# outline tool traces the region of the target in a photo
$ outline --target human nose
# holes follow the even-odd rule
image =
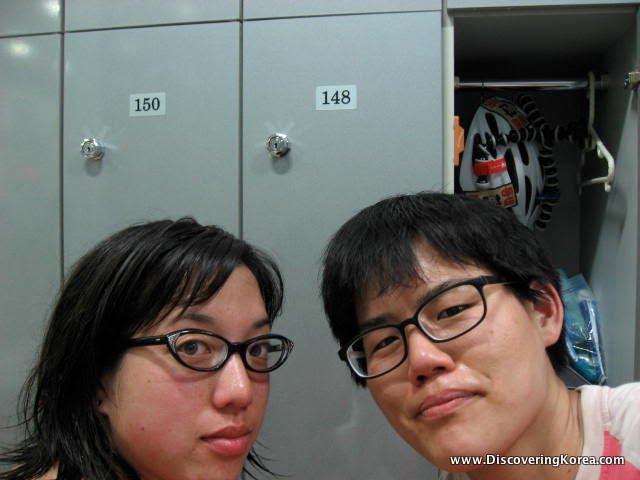
[[[231,407],[237,409],[244,409],[252,402],[252,381],[244,365],[239,353],[234,353],[228,359],[222,368],[217,372],[215,385],[212,394],[212,400],[215,407],[221,409]]]
[[[455,365],[453,358],[446,352],[433,342],[418,328],[414,326],[410,326],[406,332],[406,337],[408,352],[409,374],[410,380],[414,385],[419,385],[428,379],[444,372],[452,370]]]

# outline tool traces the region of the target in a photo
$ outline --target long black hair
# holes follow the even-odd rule
[[[220,289],[236,266],[242,264],[249,268],[257,280],[269,319],[273,321],[280,311],[283,299],[283,281],[277,266],[266,254],[218,227],[201,225],[191,218],[184,218],[177,221],[163,220],[132,226],[114,234],[100,243],[77,262],[62,288],[51,316],[38,360],[21,392],[20,419],[25,431],[24,441],[0,456],[2,463],[13,465],[11,470],[0,474],[1,480],[28,480],[40,477],[56,464],[60,480],[138,479],[137,474],[118,454],[108,433],[107,421],[97,410],[97,394],[102,376],[117,366],[123,352],[124,343],[138,332],[160,321],[163,315],[178,307],[184,308],[206,302]],[[272,473],[252,448],[247,461],[256,469]],[[245,467],[244,472],[254,477]]]
[[[324,306],[333,334],[343,347],[357,334],[356,305],[369,288],[377,288],[378,295],[421,277],[415,254],[416,244],[423,242],[444,258],[458,265],[474,265],[483,267],[512,283],[511,289],[521,299],[535,301],[540,293],[528,287],[534,279],[542,284],[550,284],[560,291],[558,274],[544,249],[531,230],[521,224],[510,211],[486,201],[463,196],[431,192],[392,196],[362,210],[344,224],[331,239],[324,253],[321,289]],[[562,335],[558,341],[546,349],[556,370],[566,363]],[[365,382],[354,375],[357,384],[364,386]]]

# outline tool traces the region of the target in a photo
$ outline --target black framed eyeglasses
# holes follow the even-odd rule
[[[510,283],[497,276],[479,276],[453,284],[435,293],[423,302],[412,317],[397,324],[389,324],[373,327],[360,333],[338,352],[341,360],[345,361],[356,375],[363,379],[372,379],[383,375],[393,370],[405,361],[408,355],[408,346],[405,330],[408,325],[416,325],[434,344],[450,341],[467,333],[479,325],[485,318],[487,311],[486,299],[483,290],[486,285]]]
[[[294,346],[291,340],[281,335],[275,334],[268,334],[255,337],[242,342],[231,342],[221,336],[209,331],[196,329],[184,329],[163,335],[134,338],[128,340],[126,348],[141,346],[166,345],[173,356],[180,364],[193,370],[208,372],[216,371],[222,368],[232,354],[238,352],[246,369],[255,372],[264,373],[272,371],[283,365]]]

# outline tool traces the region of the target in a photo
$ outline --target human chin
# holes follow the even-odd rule
[[[421,437],[405,438],[409,445],[437,468],[452,472],[463,472],[473,469],[473,466],[466,465],[451,465],[451,458],[457,456],[473,457],[486,455],[488,452],[485,446],[469,438],[462,433],[439,432],[439,434],[431,435],[425,432]]]
[[[138,465],[135,469],[141,480],[162,480],[166,479],[203,480],[235,480],[239,478],[246,461],[246,456],[235,457],[233,458],[213,456],[210,453],[203,456],[196,456],[192,455],[187,458],[184,458],[184,462],[178,461],[171,462],[170,465],[162,465],[158,463],[151,465],[144,466]]]
[[[481,456],[491,452],[486,449],[491,443],[490,425],[486,428],[476,412],[472,415],[452,415],[438,421],[425,421],[422,417],[408,418],[401,420],[397,418],[391,422],[395,429],[411,447],[439,468],[451,471],[451,456]]]

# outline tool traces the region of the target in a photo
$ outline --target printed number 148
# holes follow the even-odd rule
[[[342,92],[336,91],[332,92],[332,96],[328,96],[331,92],[325,91],[321,92],[323,96],[323,105],[328,105],[332,103],[336,105],[345,104],[349,104],[351,100],[350,97],[350,90],[342,90]]]

